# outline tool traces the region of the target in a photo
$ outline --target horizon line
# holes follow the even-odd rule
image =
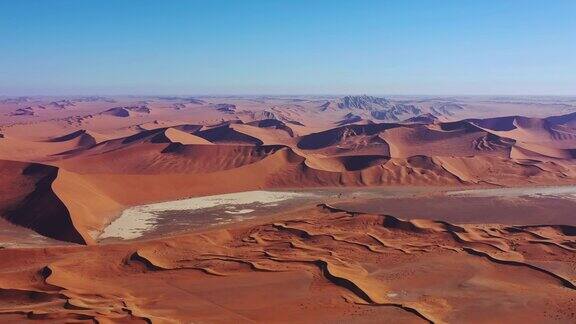
[[[428,94],[424,93],[420,94],[403,94],[349,93],[320,93],[316,94],[312,93],[307,94],[303,93],[283,94],[253,94],[249,93],[243,94],[231,93],[209,94],[205,93],[189,94],[129,94],[131,93],[121,94],[91,93],[80,93],[76,94],[0,94],[0,97],[9,98],[19,98],[62,97],[88,97],[92,96],[97,97],[324,97],[366,96],[381,97],[449,97],[538,97],[576,97],[576,93],[572,94],[508,94],[504,93],[496,94]]]

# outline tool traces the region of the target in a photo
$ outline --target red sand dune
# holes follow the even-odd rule
[[[392,322],[474,322],[488,313],[500,322],[574,322],[576,275],[572,266],[575,247],[574,228],[565,224],[534,226],[487,224],[456,224],[427,220],[403,220],[392,216],[354,213],[326,206],[302,210],[297,209],[220,229],[119,243],[97,243],[95,237],[127,207],[189,197],[251,190],[285,188],[397,186],[514,186],[576,184],[576,114],[522,117],[515,114],[469,118],[471,101],[445,112],[433,107],[453,107],[433,102],[411,109],[422,102],[378,100],[379,106],[404,114],[419,112],[401,122],[388,123],[374,118],[371,105],[365,106],[368,96],[343,107],[337,99],[225,98],[204,98],[198,103],[180,98],[163,98],[100,100],[69,100],[64,109],[41,109],[37,117],[11,116],[9,112],[30,105],[31,101],[7,101],[0,106],[7,119],[0,124],[0,215],[7,221],[63,243],[29,247],[0,249],[0,321],[43,320],[49,322],[97,321],[102,322],[332,322],[337,320],[367,322],[384,318]],[[53,98],[33,103],[49,108]]]
[[[571,270],[543,260],[541,256],[553,251],[556,262],[571,262],[575,248],[561,242],[572,239],[565,231],[540,227],[467,226],[424,220],[405,221],[391,216],[351,213],[326,206],[315,209],[288,215],[282,221],[241,226],[196,234],[189,234],[129,244],[111,244],[86,248],[79,247],[0,250],[3,266],[0,276],[0,319],[7,321],[37,320],[66,322],[84,320],[135,322],[264,322],[272,320],[284,322],[349,321],[360,322],[385,319],[394,322],[470,322],[487,317],[508,322],[574,322],[574,293],[576,278]],[[24,268],[18,260],[29,259]]]

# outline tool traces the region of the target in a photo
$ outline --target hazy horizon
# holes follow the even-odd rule
[[[136,98],[153,97],[175,97],[182,98],[191,97],[200,98],[204,97],[223,98],[245,98],[258,97],[285,98],[300,97],[304,98],[317,97],[326,97],[339,98],[347,96],[363,96],[391,98],[444,98],[448,97],[463,98],[520,98],[559,98],[576,99],[576,94],[562,94],[397,94],[375,93],[344,93],[336,94],[332,93],[320,94],[307,94],[301,93],[283,94],[265,93],[243,94],[239,93],[235,94],[197,94],[189,93],[175,94],[171,93],[127,94],[87,93],[79,93],[75,94],[67,93],[60,94],[56,93],[50,94],[29,94],[24,93],[20,94],[0,94],[0,98],[49,98],[68,97],[72,98],[79,97],[98,97],[121,98],[127,98],[132,97]]]
[[[409,96],[576,96],[576,18],[576,1],[545,3],[538,1],[443,1],[442,5],[429,1],[364,1],[360,2],[306,1],[73,1],[68,0],[48,1],[23,0],[0,2],[0,96],[127,95],[195,95],[199,96],[250,95],[324,95],[355,94]]]

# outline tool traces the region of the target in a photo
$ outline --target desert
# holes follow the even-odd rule
[[[297,323],[572,324],[576,322],[576,1],[485,0],[481,1],[361,0],[211,0],[163,1],[153,0],[0,0],[0,323],[110,324]]]
[[[0,147],[2,180],[0,195],[2,260],[0,318],[3,322],[185,322],[381,322],[481,322],[481,313],[490,312],[501,321],[546,322],[571,322],[575,320],[575,221],[572,213],[576,204],[576,100],[517,98],[513,104],[493,98],[396,98],[349,96],[345,97],[200,97],[20,98],[3,100]],[[17,114],[23,106],[33,107],[34,116]]]

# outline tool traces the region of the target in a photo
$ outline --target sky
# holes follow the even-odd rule
[[[260,94],[279,95],[305,94],[475,95],[576,95],[576,0],[440,0],[358,0],[305,0],[188,0],[0,0],[0,95],[25,95],[152,94],[193,95]]]

